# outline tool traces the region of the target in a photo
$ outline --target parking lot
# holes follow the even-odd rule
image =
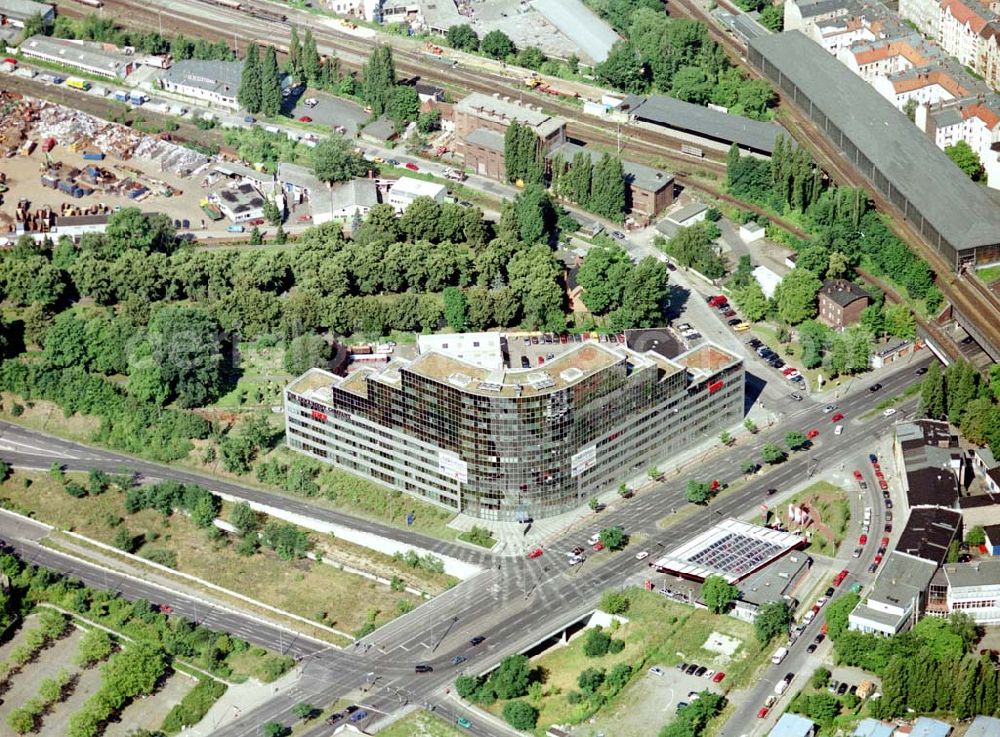
[[[324,93],[311,90],[306,91],[291,98],[291,116],[296,119],[307,117],[314,123],[335,128],[340,125],[345,129],[348,136],[355,136],[359,128],[370,116],[359,106],[346,100]],[[306,99],[314,99],[318,102],[311,108],[305,104]]]
[[[507,353],[509,357],[509,369],[544,368],[545,364],[555,359],[570,349],[592,340],[611,345],[625,345],[625,335],[600,336],[596,333],[566,334],[542,333],[512,333],[507,335]]]

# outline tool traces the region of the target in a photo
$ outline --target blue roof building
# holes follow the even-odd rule
[[[1000,737],[1000,719],[990,716],[979,715],[974,719],[964,737]]]
[[[909,737],[949,737],[952,730],[952,726],[944,722],[926,717],[919,717],[915,722]]]
[[[866,718],[859,723],[852,737],[892,737],[894,730],[894,726],[871,718]]]
[[[797,714],[784,713],[774,727],[769,731],[768,737],[815,737],[817,730],[817,725],[810,720]]]

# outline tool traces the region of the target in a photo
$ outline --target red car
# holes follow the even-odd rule
[[[859,536],[858,544],[862,546],[866,544],[867,542],[867,535],[863,534]]]
[[[761,719],[765,718],[769,712],[768,707],[764,706],[766,707],[761,707],[757,713],[757,717]]]
[[[782,371],[783,375],[787,376],[796,371],[796,370],[798,370],[791,366],[786,366]]]
[[[599,541],[597,543],[592,546],[592,548],[595,552],[599,552],[605,548],[603,542]]]
[[[880,542],[880,546],[885,547],[887,547],[889,543],[889,537],[887,536],[883,536],[885,537],[882,537]]]
[[[727,310],[723,312],[724,317],[729,318],[735,317],[737,313],[733,310],[731,309],[727,309]]]
[[[861,472],[859,470],[855,470],[853,473],[854,477],[857,481],[861,481],[863,480],[863,476]]]
[[[715,683],[719,683],[725,678],[725,673],[719,670],[711,680]]]
[[[888,490],[888,485],[884,478],[880,479],[879,480],[879,484],[880,490],[884,490],[882,491]]]
[[[847,569],[843,569],[836,575],[833,581],[834,586],[839,586],[849,574],[849,572]]]
[[[542,556],[543,552],[541,548],[536,548],[528,553],[528,559],[536,559]]]
[[[311,117],[307,116],[302,116],[297,120],[300,122],[305,123],[309,123],[313,122]]]
[[[158,608],[161,613],[166,614],[171,614],[173,611],[172,607],[166,604],[160,604]]]
[[[405,168],[412,171],[419,171],[419,166],[416,164],[412,162],[408,162],[405,164]]]
[[[844,415],[843,414],[838,412],[839,413],[834,414],[831,419],[832,422],[838,422],[844,419]]]
[[[807,439],[811,439],[810,440],[815,438],[819,435],[819,431],[816,429],[810,429],[806,434]]]
[[[708,298],[708,304],[713,307],[717,307],[728,302],[727,298],[723,295],[718,295]]]
[[[883,557],[881,554],[877,554],[874,559],[874,563],[877,565],[880,564],[883,559]]]

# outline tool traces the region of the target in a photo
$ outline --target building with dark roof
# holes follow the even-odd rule
[[[855,283],[845,279],[826,279],[818,295],[818,320],[823,323],[835,329],[840,330],[859,321],[863,310],[868,306],[870,299],[869,294]]]
[[[984,530],[986,539],[985,546],[988,553],[993,556],[1000,555],[1000,524],[984,525]]]
[[[958,436],[952,433],[948,422],[923,419],[895,424],[894,453],[897,468],[900,472],[902,484],[908,509],[923,507],[937,507],[945,509],[957,509],[960,492],[960,480],[963,464],[963,457],[958,445]]]
[[[773,151],[777,138],[785,132],[776,124],[757,121],[747,118],[722,112],[662,95],[640,96],[629,95],[622,104],[620,110],[628,112],[630,120],[661,126],[692,137],[696,142],[714,144],[716,148],[727,149],[734,143],[744,152],[766,156],[770,156]]]
[[[989,263],[1000,259],[1000,206],[982,186],[975,184],[902,113],[859,77],[798,30],[751,39],[748,50],[748,61],[778,88],[788,101],[794,102],[900,212],[944,258],[957,267],[961,263]]]
[[[848,627],[852,630],[886,636],[890,636],[910,628],[917,620],[925,604],[929,585],[937,569],[937,564],[931,561],[913,557],[893,551],[886,558],[881,570],[866,597],[859,602],[848,618]]]
[[[930,561],[939,566],[946,560],[949,546],[953,540],[961,540],[962,516],[958,511],[947,510],[931,507],[912,509],[895,547],[895,552]]]

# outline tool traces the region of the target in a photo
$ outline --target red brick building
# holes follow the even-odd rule
[[[829,279],[824,281],[818,296],[818,320],[834,329],[841,330],[847,326],[855,323],[860,319],[861,313],[868,305],[870,301],[869,294],[859,286],[850,281],[843,279]]]

